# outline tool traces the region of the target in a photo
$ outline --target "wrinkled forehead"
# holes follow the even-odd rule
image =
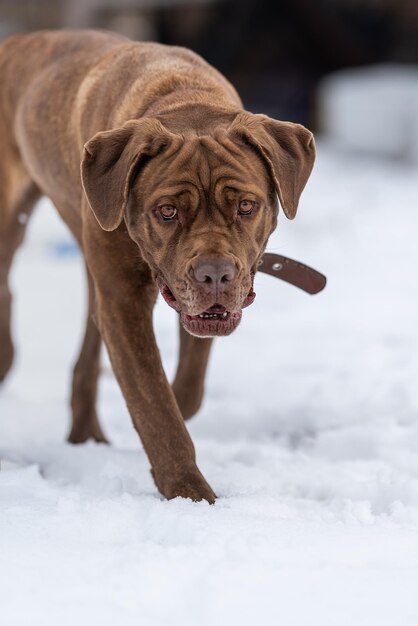
[[[214,192],[216,187],[232,186],[242,190],[251,191],[266,198],[271,190],[271,185],[266,167],[250,146],[236,144],[225,134],[219,133],[214,136],[208,135],[185,137],[183,142],[175,152],[167,151],[155,159],[155,167],[150,181],[152,188],[148,191],[154,191],[171,185],[191,184],[205,194]]]

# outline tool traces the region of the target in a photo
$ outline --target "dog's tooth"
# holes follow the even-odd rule
[[[204,313],[198,315],[199,318],[209,320],[207,319],[224,320],[228,317],[228,312],[226,311],[222,313],[208,313],[204,312]]]

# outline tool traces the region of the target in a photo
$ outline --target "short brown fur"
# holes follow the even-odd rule
[[[48,196],[74,235],[85,257],[89,288],[89,304],[86,330],[81,352],[74,370],[72,397],[73,421],[69,441],[76,443],[91,438],[105,442],[95,408],[101,338],[105,341],[113,368],[151,464],[156,486],[168,498],[179,496],[214,502],[216,496],[197,467],[194,447],[184,423],[200,406],[212,336],[231,333],[240,320],[241,309],[253,301],[252,280],[268,239],[277,222],[277,194],[287,217],[293,218],[302,191],[312,168],[315,154],[312,134],[301,126],[245,112],[235,90],[224,77],[190,50],[147,43],[135,43],[113,34],[95,31],[54,31],[13,36],[0,47],[0,135],[3,139],[0,160],[0,381],[11,368],[14,350],[10,332],[11,300],[8,275],[15,251],[23,239],[26,221],[40,195]],[[168,385],[152,329],[152,311],[158,292],[157,284],[169,304],[180,313],[180,358],[173,386]]]

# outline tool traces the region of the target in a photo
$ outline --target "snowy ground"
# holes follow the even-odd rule
[[[5,464],[0,475],[0,610],[2,626],[110,625],[175,626],[271,625],[292,626],[416,626],[418,622],[418,302],[417,277],[418,188],[416,170],[394,163],[352,159],[320,144],[318,161],[295,222],[286,223],[284,216],[268,248],[307,262],[328,274],[327,291],[313,298],[268,276],[257,276],[257,299],[234,336],[217,341],[210,366],[205,406],[190,425],[201,469],[219,496],[215,506],[183,500],[164,501],[153,486],[145,457],[108,366],[101,380],[100,413],[113,447],[92,444],[74,447],[64,443],[69,421],[68,400],[70,369],[80,343],[84,296],[80,258],[72,251],[68,235],[46,202],[40,206],[12,275],[16,293],[15,326],[19,356],[11,377],[0,391],[0,455],[18,464]],[[177,335],[175,314],[161,301],[156,314],[157,331],[168,373],[174,372]]]

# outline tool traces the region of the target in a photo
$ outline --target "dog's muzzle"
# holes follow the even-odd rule
[[[166,303],[180,314],[182,325],[190,334],[201,337],[225,336],[231,334],[240,323],[242,316],[242,309],[252,304],[256,296],[252,286],[253,277],[252,275],[251,289],[238,309],[231,311],[221,303],[215,302],[197,314],[191,315],[184,311],[167,283],[162,277],[157,277],[157,284]],[[219,293],[219,299],[223,299],[222,295],[227,291],[227,286],[233,279],[231,268],[223,265],[210,266],[203,264],[198,270],[198,276],[201,280],[199,288],[203,287],[208,297],[213,301]]]

